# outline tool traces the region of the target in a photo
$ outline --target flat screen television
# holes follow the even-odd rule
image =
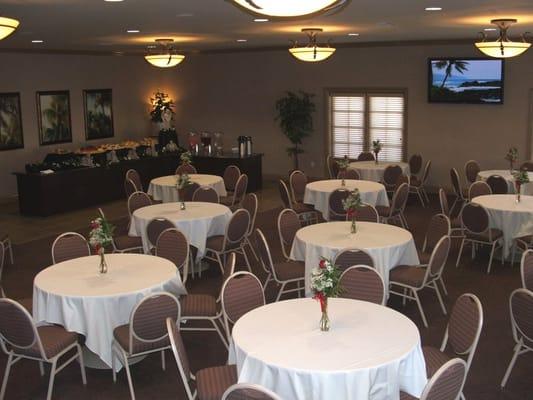
[[[428,92],[428,102],[433,103],[459,103],[482,104],[503,104],[504,86],[504,61],[499,59],[479,58],[430,58],[428,64],[429,73]]]

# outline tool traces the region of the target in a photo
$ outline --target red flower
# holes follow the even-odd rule
[[[317,300],[320,302],[321,310],[323,313],[325,310],[327,299],[323,292],[317,292],[313,297],[313,299]]]
[[[326,261],[323,259],[322,259],[319,264],[319,268],[323,269],[326,268]]]

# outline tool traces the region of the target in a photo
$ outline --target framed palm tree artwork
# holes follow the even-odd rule
[[[20,98],[20,93],[0,93],[0,150],[8,150],[22,148],[24,147],[22,124]]]
[[[97,89],[95,90],[84,90],[84,107],[86,140],[114,137],[113,115],[112,106],[112,89]]]
[[[38,126],[39,132],[40,145],[45,145],[72,142],[72,134],[70,108],[70,98],[69,91],[39,91],[37,94]]]

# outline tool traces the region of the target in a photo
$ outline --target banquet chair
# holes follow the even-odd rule
[[[533,250],[529,249],[524,252],[522,256],[520,269],[521,277],[522,287],[531,291],[533,291]]]
[[[131,195],[128,199],[128,211],[130,218],[131,223],[131,218],[134,212],[138,209],[152,205],[152,201],[148,195],[144,192],[138,191]]]
[[[456,301],[451,312],[450,316],[440,348],[429,346],[422,346],[428,378],[430,378],[447,362],[453,357],[465,358],[465,381],[477,348],[483,324],[483,309],[480,301],[477,296],[467,293],[460,296]],[[447,346],[451,351],[446,352]]]
[[[357,209],[356,214],[356,220],[362,222],[368,222],[379,223],[379,215],[376,209],[370,204],[364,203]],[[347,213],[346,217],[346,221],[351,221],[351,219]]]
[[[162,230],[158,237],[155,246],[155,256],[167,259],[173,263],[181,274],[181,278],[184,286],[188,277],[188,267],[190,260],[189,244],[185,235],[180,231],[174,227],[173,227]]]
[[[2,243],[7,254],[8,251],[10,255],[10,262],[12,266],[14,263],[14,259],[12,243],[10,238],[8,234],[3,232],[0,232],[0,243]]]
[[[240,271],[233,274],[223,283],[221,294],[221,301],[226,337],[231,341],[231,327],[245,314],[250,311],[266,304],[263,287],[259,279],[252,273],[244,271]]]
[[[525,252],[531,249],[533,249],[533,234],[528,234],[530,235],[525,235],[520,237],[514,238],[513,241],[511,252],[511,265],[514,265],[515,261],[515,254],[517,249],[521,251],[523,256]]]
[[[301,228],[301,224],[297,214],[294,210],[290,209],[284,209],[279,213],[277,220],[277,224],[278,234],[280,242],[282,253],[286,261],[290,261],[290,254],[296,233]]]
[[[533,162],[532,160],[528,160],[521,164],[520,169],[520,170],[533,171]]]
[[[140,236],[131,236],[127,235],[113,235],[111,244],[113,249],[112,252],[115,253],[130,253],[128,252],[142,253],[143,249],[142,240]],[[106,219],[105,215],[102,209],[98,208],[99,213],[101,218]]]
[[[347,170],[338,172],[337,179],[354,180],[360,180],[360,175],[358,171],[354,169],[349,169]]]
[[[401,184],[406,183],[409,187],[410,185],[410,176],[407,175],[402,173],[398,178],[394,187],[393,191],[395,191]]]
[[[397,165],[388,165],[385,169],[383,173],[383,182],[382,182],[386,189],[387,193],[391,193],[396,189],[398,180],[403,173],[401,167]]]
[[[351,193],[349,189],[343,188],[338,188],[333,191],[329,194],[328,201],[328,213],[329,221],[345,221],[346,219],[347,213],[344,209],[343,205],[343,201],[347,199]]]
[[[463,251],[465,243],[470,243],[472,247],[472,259],[475,255],[476,245],[478,244],[491,246],[490,256],[487,270],[487,274],[490,273],[494,253],[497,248],[502,247],[503,232],[499,229],[495,228],[490,228],[489,219],[489,215],[486,209],[481,205],[474,203],[466,203],[463,208],[460,215],[464,233],[457,259],[456,267],[458,267]],[[502,263],[503,265],[503,256]]]
[[[258,255],[257,255],[251,240],[255,228],[255,224],[258,208],[258,199],[256,193],[249,193],[245,195],[241,204],[241,207],[249,212],[250,216],[250,222],[245,239],[245,245],[248,245],[255,259],[259,261]]]
[[[381,222],[385,223],[389,223],[394,220],[398,220],[403,228],[408,229],[407,221],[404,215],[404,211],[407,201],[408,197],[409,187],[405,182],[397,188],[392,198],[391,206],[384,206],[378,205],[375,207],[380,217]]]
[[[409,162],[409,167],[411,175],[411,180],[419,174],[422,168],[422,156],[419,154],[414,154],[410,157]]]
[[[501,387],[504,388],[514,367],[518,356],[529,352],[533,351],[533,325],[531,321],[533,320],[533,292],[524,288],[520,288],[513,291],[510,296],[509,303],[513,339],[515,343],[513,355],[501,383]]]
[[[338,269],[342,272],[346,270],[350,267],[356,265],[362,265],[370,267],[375,269],[375,262],[371,254],[365,250],[356,248],[347,248],[340,251],[334,258],[332,262]]]
[[[4,244],[0,240],[0,298],[5,298],[7,297],[3,288],[2,283],[2,276],[3,268],[6,256],[6,252]],[[30,298],[16,299],[15,300],[31,313],[32,313],[33,304],[31,296]]]
[[[196,191],[200,188],[200,185],[196,182],[191,182],[188,186],[184,188],[183,193],[183,199],[180,198],[179,201],[183,201],[188,202],[193,201],[193,196]]]
[[[133,184],[135,187],[135,191],[144,191],[141,178],[140,175],[137,170],[133,169],[130,169],[126,172],[125,177],[125,181],[130,180]]]
[[[175,226],[171,221],[163,217],[158,217],[151,219],[148,223],[146,227],[146,234],[148,241],[149,247],[152,254],[154,254],[157,242],[160,235],[164,230],[174,228]]]
[[[267,278],[264,284],[265,291],[269,283],[272,279],[277,285],[281,285],[275,301],[279,301],[282,295],[290,293],[297,292],[299,297],[304,289],[305,281],[305,263],[301,261],[296,261],[290,260],[277,263],[273,262],[269,246],[263,233],[260,229],[256,229],[256,240],[261,264],[264,270],[267,274]],[[293,289],[286,289],[286,285],[295,284]]]
[[[450,168],[450,176],[453,190],[455,195],[455,199],[450,210],[450,215],[454,210],[456,205],[466,202],[468,195],[468,189],[463,189],[461,186],[459,175],[455,168]]]
[[[466,368],[465,363],[461,358],[456,358],[449,361],[441,367],[427,383],[421,395],[420,400],[456,400],[461,395],[466,377]],[[415,400],[418,399],[404,392],[400,392],[400,400]]]
[[[401,265],[394,268],[390,271],[389,279],[390,283],[390,294],[394,294],[403,298],[404,305],[406,299],[415,300],[419,309],[424,325],[427,329],[428,323],[419,298],[418,292],[425,288],[429,288],[435,290],[436,295],[440,304],[443,314],[447,314],[446,308],[443,302],[437,283],[441,278],[449,253],[451,240],[449,236],[445,236],[440,239],[433,251],[429,262],[427,266],[420,265],[416,266]]]
[[[468,200],[471,201],[476,197],[481,196],[487,195],[491,195],[492,193],[490,186],[485,182],[483,181],[477,181],[473,183],[469,186],[468,193]]]
[[[451,231],[450,222],[449,218],[443,214],[437,214],[432,216],[429,222],[421,251],[418,252],[418,254],[421,265],[427,265],[431,256],[431,253],[438,242],[443,236],[449,236]]]
[[[192,196],[192,201],[201,202],[215,203],[219,204],[219,196],[216,190],[211,187],[207,186],[199,186],[194,192]]]
[[[192,374],[188,357],[184,343],[179,329],[171,318],[167,318],[166,324],[169,340],[180,377],[187,395],[187,400],[217,400],[221,398],[227,388],[238,382],[236,365],[228,365],[205,368],[197,371],[196,376]],[[192,389],[194,385],[197,389]]]
[[[216,331],[224,345],[228,348],[228,342],[224,335],[224,325],[222,319],[222,313],[220,305],[221,297],[221,283],[217,297],[206,294],[197,294],[191,293],[184,296],[180,297],[181,314],[180,321],[180,329],[183,331]],[[230,253],[226,260],[222,280],[223,284],[234,272],[236,260],[236,253]],[[214,327],[183,327],[190,321],[207,321]]]
[[[365,265],[353,265],[344,271],[341,276],[339,284],[341,288],[340,297],[371,302],[377,304],[382,305],[386,305],[385,285],[381,276],[375,269]]]
[[[58,236],[54,241],[52,245],[51,251],[53,264],[55,264],[77,258],[82,257],[90,256],[91,252],[88,241],[81,234],[74,232],[67,232]]]
[[[223,179],[226,190],[228,194],[232,194],[234,192],[236,184],[238,180],[241,175],[241,172],[239,168],[235,165],[230,165],[225,168],[223,175]]]
[[[308,178],[302,171],[298,170],[294,170],[289,177],[289,185],[291,192],[292,201],[295,203],[303,203],[304,201],[305,188],[308,182]]]
[[[452,218],[449,207],[446,193],[443,188],[439,188],[439,198],[441,213],[449,218],[450,222],[450,237],[454,238],[463,236],[462,225],[459,217]]]
[[[197,174],[197,171],[195,167],[191,164],[181,164],[176,168],[175,173],[175,175],[189,174]]]
[[[244,383],[237,383],[228,388],[224,393],[221,400],[283,400],[278,395],[271,391],[261,386],[256,384]]]
[[[508,189],[509,189],[507,181],[502,176],[498,175],[492,175],[487,178],[486,182],[489,186],[491,188],[491,192],[494,194],[508,194]]]
[[[288,208],[294,210],[297,214],[301,222],[306,225],[318,222],[318,213],[313,206],[308,204],[302,203],[294,203],[291,198],[288,188],[284,181],[280,179],[278,182],[278,187],[280,195],[284,208]]]
[[[31,315],[23,306],[11,299],[0,298],[0,347],[8,357],[0,393],[0,400],[5,399],[8,380],[12,366],[21,359],[27,359],[39,362],[41,376],[45,375],[43,363],[51,364],[50,375],[47,394],[47,400],[51,400],[55,375],[78,358],[83,384],[86,385],[86,377],[82,351],[77,339],[77,333],[69,332],[63,327],[58,325],[36,326]],[[74,350],[75,354],[58,366],[60,358]]]
[[[231,251],[242,255],[245,261],[247,269],[251,272],[251,267],[245,249],[245,241],[251,219],[249,212],[244,209],[239,209],[234,212],[226,227],[225,234],[208,237],[206,243],[206,252],[204,257],[210,260],[217,262],[223,275],[224,272],[224,265],[222,259],[227,256]]]
[[[171,348],[166,325],[167,318],[171,319],[175,325],[180,317],[180,306],[177,299],[169,293],[160,292],[146,295],[133,309],[128,323],[117,327],[113,331],[113,338],[111,346],[112,360],[112,370],[113,382],[116,382],[116,360],[121,363],[126,371],[131,399],[136,399],[129,364],[129,360],[136,357],[146,356],[156,352],[161,354],[162,369],[165,370],[165,358],[164,351]]]
[[[417,195],[419,199],[422,206],[424,207],[429,205],[429,198],[425,187],[429,174],[431,166],[431,160],[428,160],[425,165],[423,174],[421,179],[416,178],[418,177],[412,175],[410,180],[409,187],[409,192]]]
[[[131,179],[125,179],[124,184],[124,189],[126,196],[126,198],[128,198],[134,193],[137,191],[138,191],[137,188],[134,183]]]
[[[224,196],[220,198],[220,203],[229,207],[234,211],[239,207],[247,191],[248,183],[248,176],[245,174],[241,174],[237,181],[233,195],[229,196]]]
[[[366,152],[364,151],[360,153],[357,159],[357,161],[375,161],[375,157],[373,153],[371,152]]]
[[[329,177],[330,179],[334,179],[338,176],[339,170],[339,168],[337,162],[340,159],[329,155],[328,154],[326,161]]]
[[[477,178],[480,171],[481,170],[479,165],[477,161],[473,160],[470,160],[465,163],[464,169],[465,171],[466,183],[471,184],[477,181]]]

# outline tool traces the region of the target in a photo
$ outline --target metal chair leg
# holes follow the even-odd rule
[[[57,361],[57,357],[52,363],[50,374],[48,389],[47,396],[47,400],[51,400],[54,382],[56,371]]]
[[[504,388],[513,369],[520,351],[521,347],[521,342],[515,346],[514,353],[509,365],[503,378],[501,384],[501,388]]]
[[[459,265],[459,264],[462,254],[465,242],[465,238],[463,237],[461,241],[461,244],[457,259],[456,264],[456,269]]]
[[[411,289],[413,293],[419,309],[423,322],[424,326],[428,329],[428,325],[427,320],[420,301],[417,291],[413,289]]]
[[[1,389],[0,392],[0,400],[4,400],[7,383],[10,374],[10,370],[12,365],[13,356],[14,355],[10,354],[9,355],[7,362]]]
[[[445,306],[436,281],[433,281],[433,288],[435,289],[437,297],[444,315],[447,315],[447,311]]]
[[[487,272],[487,274],[490,274],[491,268],[493,257],[497,242],[494,242],[492,245],[492,247],[490,255],[488,267]]]

